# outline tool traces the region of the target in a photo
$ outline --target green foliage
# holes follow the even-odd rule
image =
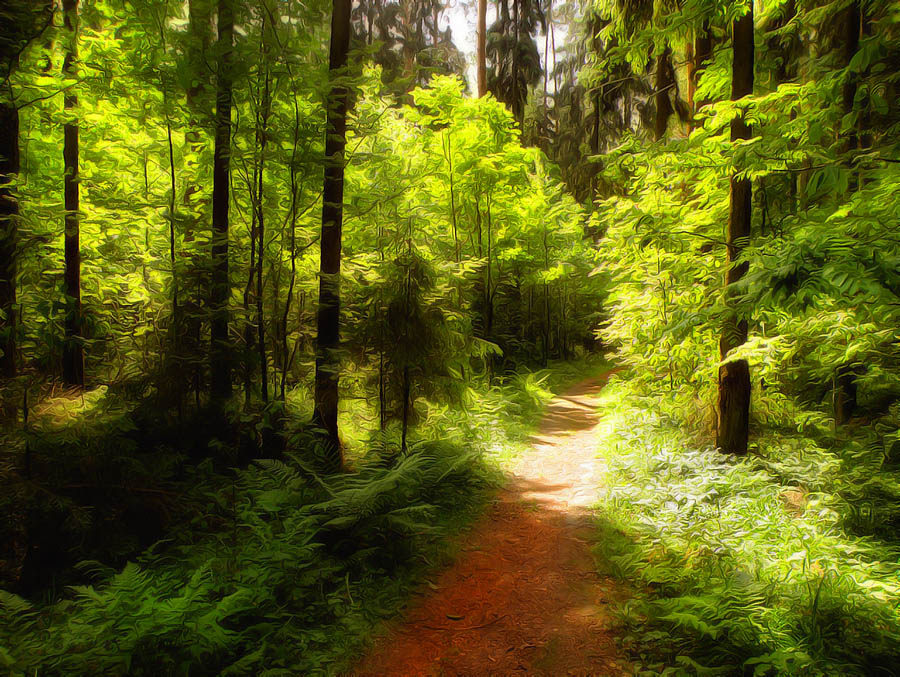
[[[71,587],[66,598],[44,609],[8,593],[2,593],[0,660],[13,675],[42,671],[69,674],[259,674],[308,674],[331,668],[358,644],[377,619],[392,613],[424,562],[441,552],[434,543],[477,505],[488,474],[474,453],[445,443],[432,442],[416,445],[389,467],[369,463],[357,473],[327,478],[316,475],[293,453],[281,461],[261,461],[234,474],[230,485],[208,469],[199,476],[197,511],[187,532],[176,533],[115,574],[97,562],[82,564],[99,582]]]
[[[896,529],[900,486],[894,465],[885,464],[884,448],[873,435],[826,446],[809,435],[768,432],[758,438],[759,455],[742,459],[724,457],[683,432],[684,413],[670,403],[642,393],[632,384],[617,382],[603,393],[600,458],[605,468],[597,550],[600,562],[610,573],[631,583],[632,597],[617,609],[623,624],[625,647],[646,671],[665,674],[832,674],[865,675],[893,672],[900,654],[900,617],[896,608],[899,546]]]

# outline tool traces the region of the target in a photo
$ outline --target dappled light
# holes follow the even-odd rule
[[[338,675],[397,676],[900,676],[900,13],[896,0],[564,0],[1,0],[0,5],[0,674],[162,677]]]

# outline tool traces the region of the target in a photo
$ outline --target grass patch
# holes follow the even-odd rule
[[[726,456],[696,442],[658,398],[643,397],[634,386],[615,378],[602,395],[599,457],[604,471],[596,553],[603,569],[631,586],[633,597],[617,607],[626,650],[642,674],[864,675],[895,674],[900,660],[900,552],[895,525],[900,482],[884,445],[879,443],[873,427],[829,446],[802,433],[757,433],[758,452],[743,458]]]

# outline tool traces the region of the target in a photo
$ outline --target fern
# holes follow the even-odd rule
[[[627,646],[647,669],[662,671],[673,665],[697,674],[746,670],[754,674],[833,674],[864,675],[892,671],[900,657],[900,613],[895,603],[900,594],[900,544],[895,535],[880,539],[858,533],[852,506],[861,493],[869,496],[870,521],[882,524],[894,514],[896,475],[882,470],[883,448],[854,439],[828,451],[806,436],[762,433],[759,456],[727,458],[710,448],[698,447],[679,424],[678,413],[657,401],[642,397],[635,382],[608,387],[603,402],[608,415],[603,419],[601,456],[607,472],[599,522],[602,534],[597,551],[610,573],[633,583],[635,596],[619,609]],[[805,496],[802,503],[787,505],[785,491]]]

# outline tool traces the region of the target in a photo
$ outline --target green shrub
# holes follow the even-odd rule
[[[653,674],[752,674],[855,675],[894,674],[900,658],[900,553],[896,531],[886,528],[896,520],[899,483],[895,470],[884,465],[884,449],[853,438],[825,448],[807,434],[758,431],[758,453],[742,458],[724,456],[708,446],[700,445],[682,429],[680,414],[660,399],[641,396],[634,385],[620,382],[605,390],[601,411],[605,411],[599,454],[606,469],[604,497],[600,505],[598,555],[604,569],[632,585],[633,597],[619,607],[625,647],[643,669]]]

